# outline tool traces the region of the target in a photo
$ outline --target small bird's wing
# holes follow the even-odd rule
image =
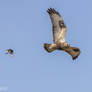
[[[68,48],[64,48],[63,50],[69,54],[71,55],[73,60],[77,58],[78,57],[80,53],[80,49],[75,47],[70,47]]]
[[[51,19],[52,25],[53,35],[53,39],[54,43],[60,42],[62,42],[60,43],[65,42],[66,34],[66,25],[65,25],[63,20],[61,16],[55,9],[51,8],[46,11],[49,13]]]

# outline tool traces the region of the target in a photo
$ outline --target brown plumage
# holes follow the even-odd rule
[[[53,44],[49,44],[45,43],[44,46],[45,50],[50,53],[51,52],[55,50],[61,50],[66,52],[71,55],[73,60],[77,58],[78,57],[80,53],[80,49],[75,47],[71,47],[69,43],[67,43],[65,37],[66,39],[66,25],[65,25],[63,20],[60,14],[59,15],[59,11],[58,13],[55,9],[51,8],[47,10],[47,11],[50,16],[52,24],[53,37],[53,41],[54,43]]]
[[[8,49],[6,53],[6,54],[10,54],[13,55],[14,53],[15,52],[11,49]]]

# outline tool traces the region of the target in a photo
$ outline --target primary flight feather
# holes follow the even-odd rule
[[[55,50],[62,50],[66,52],[71,55],[73,60],[77,58],[78,57],[80,53],[80,49],[75,47],[71,47],[69,43],[66,42],[66,25],[65,25],[61,15],[60,16],[59,12],[58,12],[53,8],[51,8],[47,10],[48,13],[51,19],[52,25],[53,39],[53,44],[49,44],[45,43],[44,46],[45,50],[50,53],[51,52]]]

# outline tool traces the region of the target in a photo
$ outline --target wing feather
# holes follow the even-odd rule
[[[52,25],[53,35],[53,39],[54,43],[61,42],[65,42],[66,32],[66,27],[63,20],[61,16],[55,9],[51,8],[46,11],[49,13],[51,19]]]
[[[67,48],[62,49],[69,54],[71,55],[73,60],[77,58],[80,54],[80,49],[76,47],[71,47]]]

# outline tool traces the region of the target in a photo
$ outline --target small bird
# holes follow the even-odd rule
[[[13,55],[14,53],[15,52],[11,49],[8,49],[6,53],[6,54],[10,54]]]
[[[44,49],[48,52],[50,53],[55,50],[61,50],[66,52],[71,55],[73,60],[77,58],[78,57],[80,53],[80,49],[79,48],[70,46],[70,44],[66,42],[66,26],[62,17],[59,13],[60,12],[58,12],[53,8],[51,8],[47,10],[48,13],[51,19],[52,25],[53,40],[53,44],[44,43]]]

